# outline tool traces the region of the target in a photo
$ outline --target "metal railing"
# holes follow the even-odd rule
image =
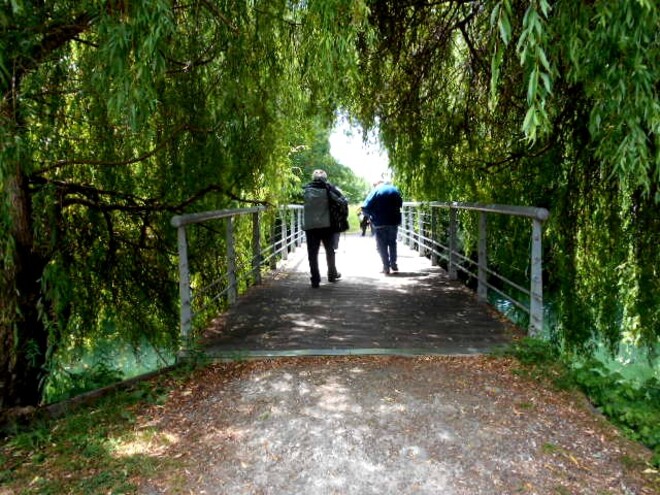
[[[190,346],[193,327],[193,322],[197,316],[203,313],[208,306],[221,300],[228,306],[236,302],[241,287],[260,284],[262,280],[262,269],[276,269],[278,260],[287,260],[289,252],[302,245],[304,234],[302,230],[302,205],[288,205],[276,209],[260,207],[205,212],[172,217],[171,224],[177,228],[178,245],[180,308],[180,329],[183,347]],[[221,273],[219,277],[210,281],[200,274],[191,270],[189,230],[194,224],[204,228],[214,234],[199,251],[198,256],[203,257],[206,249],[212,249],[215,244],[222,244],[225,251],[216,257],[222,260],[206,259],[211,263],[222,263]],[[252,234],[241,236],[249,239],[249,246],[241,246],[241,253],[237,249],[237,227],[244,231],[251,228]],[[224,239],[218,239],[217,222],[224,223]],[[240,257],[247,259],[245,263],[238,262]],[[202,328],[207,322],[200,322],[198,326]],[[252,225],[245,225],[246,220]]]
[[[429,256],[433,265],[438,265],[442,258],[445,262],[450,279],[457,279],[459,270],[477,280],[477,293],[480,300],[487,300],[489,288],[529,315],[529,335],[538,335],[543,329],[542,235],[542,224],[549,216],[549,212],[543,208],[451,202],[406,202],[403,207],[400,235],[405,244],[418,251],[421,256]],[[527,218],[531,220],[531,246],[528,263],[527,287],[515,282],[489,268],[487,225],[487,215],[493,214]],[[459,241],[470,235],[476,239],[476,260],[469,254],[474,253],[474,248],[467,253]],[[459,222],[459,212],[471,212],[478,212],[478,219],[475,226],[469,222]],[[515,291],[522,294],[522,301],[514,295]],[[515,290],[506,292],[501,288],[505,286]],[[492,283],[495,279],[500,281],[500,287]],[[441,218],[440,211],[445,211],[445,217]],[[501,237],[505,233],[497,232]]]
[[[399,233],[404,243],[430,259],[432,265],[439,265],[443,259],[450,278],[457,279],[459,271],[476,280],[478,299],[486,300],[490,289],[529,315],[529,334],[537,335],[543,330],[542,224],[550,214],[542,208],[450,202],[405,202],[402,211],[402,223]],[[288,255],[303,243],[302,217],[303,209],[302,205],[288,205],[277,209],[260,207],[206,212],[172,217],[171,224],[178,229],[180,311],[180,329],[183,346],[190,345],[193,327],[204,328],[208,321],[200,321],[194,325],[194,320],[205,312],[208,306],[220,302],[228,306],[235,303],[241,289],[260,284],[263,270],[276,269],[278,260],[288,260]],[[496,272],[489,264],[487,216],[493,214],[531,219],[531,247],[525,272],[526,281],[515,281]],[[189,230],[194,224],[212,231],[211,242],[201,243],[198,235],[192,245],[199,245],[195,256],[205,261],[191,270]],[[214,271],[220,276],[209,280],[209,262],[222,264]],[[204,250],[216,244],[223,248],[224,252],[213,255]],[[213,227],[215,221],[224,223],[224,235]],[[464,216],[465,212],[476,212],[478,216],[476,222]],[[211,319],[218,314],[220,308],[210,307]],[[236,247],[239,237],[250,244]],[[498,230],[498,235],[504,239],[505,233]],[[474,238],[474,243],[466,242],[468,237]]]

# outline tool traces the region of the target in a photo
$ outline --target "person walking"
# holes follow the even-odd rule
[[[305,186],[303,193],[304,199],[303,230],[305,230],[309,264],[311,275],[310,279],[312,288],[318,288],[321,280],[318,259],[320,246],[322,243],[326,254],[327,268],[327,277],[329,282],[335,282],[341,278],[341,274],[337,270],[335,262],[335,251],[334,244],[336,231],[331,227],[329,196],[331,192],[342,198],[342,194],[335,186],[328,182],[327,174],[324,170],[316,169],[312,175],[312,181]]]
[[[370,192],[362,205],[362,209],[369,217],[375,232],[377,249],[382,261],[384,274],[388,275],[392,272],[398,272],[397,255],[397,245],[398,227],[401,223],[401,209],[403,202],[402,196],[399,189],[392,184],[390,180],[386,180]]]

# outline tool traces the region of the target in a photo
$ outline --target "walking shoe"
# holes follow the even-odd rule
[[[399,272],[398,265],[394,264],[392,265],[391,266],[391,270],[395,272]]]
[[[382,271],[383,274],[388,275],[390,274],[390,268],[388,267],[384,267]]]
[[[320,284],[319,282],[312,282],[311,287],[314,288],[319,288]]]
[[[335,275],[329,276],[328,277],[329,282],[335,282],[341,278],[341,273],[337,272]]]

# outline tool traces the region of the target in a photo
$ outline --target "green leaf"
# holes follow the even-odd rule
[[[511,39],[511,26],[508,17],[502,16],[499,23],[500,35],[504,43],[508,44]]]
[[[552,80],[548,74],[544,72],[541,72],[540,74],[546,93],[551,94],[552,92]]]
[[[528,104],[532,104],[536,98],[537,89],[538,85],[538,79],[539,73],[538,68],[535,67],[532,71],[529,77],[527,93],[527,100]]]

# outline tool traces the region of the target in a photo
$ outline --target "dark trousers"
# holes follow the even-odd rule
[[[308,259],[310,268],[312,285],[320,283],[320,276],[318,260],[320,245],[323,244],[326,255],[328,274],[328,278],[336,276],[337,272],[335,263],[334,238],[334,232],[328,228],[326,229],[311,229],[306,231],[306,239],[308,254]]]

